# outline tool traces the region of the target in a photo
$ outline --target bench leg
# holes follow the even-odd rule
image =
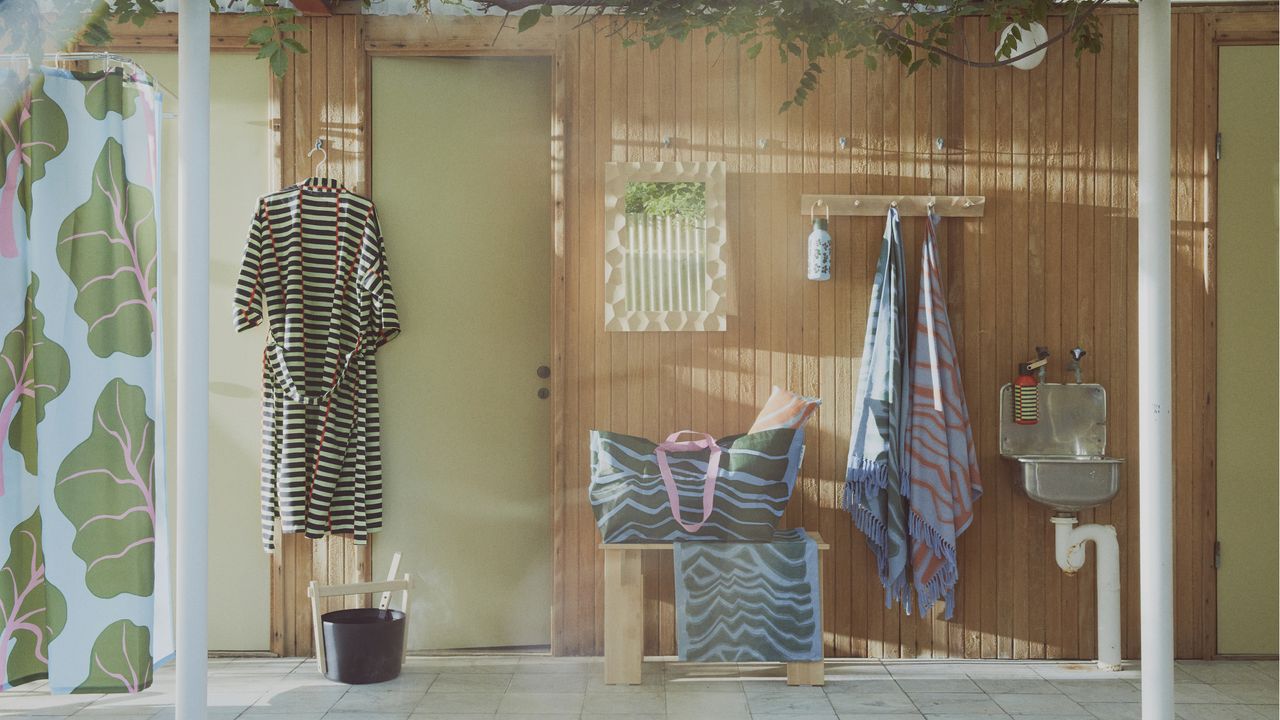
[[[643,659],[643,584],[640,550],[610,550],[605,552],[604,564],[605,586],[604,590],[605,684],[624,684],[639,685],[641,681],[641,666]]]
[[[821,686],[825,684],[824,665],[823,661],[815,661],[811,662],[787,662],[787,685],[792,686],[808,685],[813,686]]]
[[[795,662],[787,663],[787,682],[789,686],[807,685],[812,686],[821,686],[825,684],[824,662],[821,660],[812,662]],[[818,574],[819,584],[819,596],[821,597],[824,581],[824,572],[820,561]],[[822,615],[820,611],[818,618],[821,625]],[[819,627],[820,635],[822,629]]]

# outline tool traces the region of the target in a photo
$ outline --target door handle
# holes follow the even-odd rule
[[[549,367],[545,365],[542,365],[537,368],[536,373],[539,378],[545,379],[550,377],[551,372]]]
[[[537,394],[538,398],[543,400],[547,399],[550,395],[550,391],[547,387],[543,387],[538,389]]]

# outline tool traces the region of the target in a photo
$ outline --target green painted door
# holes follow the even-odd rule
[[[374,539],[374,574],[384,573],[393,552],[403,552],[403,567],[414,575],[410,650],[548,645],[551,598],[550,401],[537,395],[550,381],[539,378],[538,367],[550,365],[550,310],[553,239],[550,150],[553,91],[550,62],[544,59],[376,58],[373,62],[373,197],[381,220],[404,332],[379,353],[385,472],[385,530]]]
[[[1280,429],[1278,425],[1277,326],[1280,322],[1277,240],[1280,230],[1277,178],[1280,174],[1278,131],[1278,55],[1276,46],[1225,47],[1220,50],[1219,119],[1223,151],[1218,167],[1218,338],[1217,517],[1221,562],[1218,572],[1218,651],[1222,654],[1273,654],[1277,653],[1278,541],[1276,515],[1280,498],[1278,473]]]

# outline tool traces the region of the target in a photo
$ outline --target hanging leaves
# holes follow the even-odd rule
[[[987,49],[964,48],[957,38],[963,18],[986,16],[994,26],[1014,25],[1025,30],[1032,21],[1043,22],[1051,9],[1064,16],[1064,30],[1036,49],[1069,38],[1078,57],[1083,51],[1098,52],[1102,46],[1100,26],[1094,12],[1102,0],[982,0],[960,3],[909,4],[896,0],[763,0],[756,2],[691,2],[687,0],[618,0],[542,2],[535,0],[485,0],[477,4],[482,11],[497,9],[519,14],[518,30],[527,31],[554,6],[564,7],[567,13],[615,19],[610,32],[622,36],[624,46],[641,42],[654,49],[669,40],[681,41],[696,31],[706,31],[708,44],[713,37],[731,38],[747,48],[747,56],[754,59],[765,45],[776,46],[781,60],[798,59],[802,67],[792,98],[783,104],[782,111],[804,103],[818,84],[823,60],[863,56],[865,65],[874,69],[880,59],[896,60],[910,73],[948,59],[973,67],[999,67],[1023,56],[991,58]]]
[[[122,619],[107,626],[95,640],[89,659],[88,678],[72,692],[78,693],[137,693],[149,687],[152,682],[153,661],[150,650],[150,633],[148,628]]]
[[[68,143],[68,127],[65,113],[44,91],[44,75],[33,75],[21,79],[15,74],[9,76],[6,87],[0,90],[0,100],[16,100],[0,118],[0,197],[0,257],[16,257],[18,253],[15,211],[20,206],[24,212],[24,228],[30,227],[31,189],[34,183],[44,177],[47,163],[62,153]]]
[[[153,561],[155,542],[155,432],[153,420],[147,413],[145,391],[118,378],[108,383],[95,404],[90,435],[66,456],[57,472],[54,493],[57,505],[76,529],[72,549],[86,564],[86,586],[95,596],[107,598],[126,593],[142,596],[152,595],[154,583]]]
[[[7,439],[9,445],[23,457],[26,470],[33,475],[37,473],[37,438],[36,427],[44,418],[46,405],[61,394],[69,382],[69,359],[64,349],[45,335],[45,321],[35,302],[40,280],[33,274],[27,291],[22,321],[7,334],[0,345],[0,440]],[[0,462],[0,497],[5,493],[4,467]]]
[[[128,182],[125,170],[123,148],[117,140],[109,138],[104,145],[93,170],[89,199],[65,218],[58,235],[57,255],[61,265],[76,286],[75,312],[88,324],[88,345],[98,357],[107,357],[116,351],[142,358],[151,352],[156,321],[156,227],[153,194],[146,187]]]
[[[46,579],[40,511],[37,507],[32,515],[15,527],[9,538],[10,554],[0,571],[0,687],[7,683],[14,685],[39,677],[48,676],[48,644],[62,631],[67,619],[66,601],[60,591]]]

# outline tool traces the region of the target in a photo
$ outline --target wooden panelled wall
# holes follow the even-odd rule
[[[1095,560],[1074,577],[1057,570],[1049,513],[1016,491],[1012,467],[997,454],[997,393],[1038,344],[1051,347],[1050,381],[1067,380],[1063,366],[1070,347],[1085,347],[1084,377],[1110,391],[1110,452],[1127,459],[1120,496],[1080,520],[1116,525],[1122,549],[1124,656],[1139,655],[1136,304],[1137,22],[1132,12],[1110,11],[1103,15],[1104,52],[1075,60],[1059,45],[1035,71],[965,69],[953,64],[907,77],[895,63],[870,71],[860,61],[825,63],[821,84],[803,108],[780,114],[799,73],[768,50],[752,61],[738,45],[698,37],[651,51],[591,27],[568,36],[561,50],[568,92],[566,371],[564,473],[557,480],[555,651],[568,655],[602,652],[602,555],[587,498],[589,431],[595,427],[656,438],[683,427],[724,434],[746,430],[774,384],[824,399],[810,426],[805,461],[785,522],[820,531],[835,547],[826,555],[824,607],[827,655],[889,657],[1088,658],[1096,653]],[[943,621],[939,608],[921,618],[886,608],[871,554],[839,505],[868,300],[883,221],[833,217],[834,263],[831,283],[805,280],[806,218],[798,211],[800,193],[982,193],[988,200],[982,220],[945,220],[940,253],[985,486],[975,522],[960,542],[960,583],[954,619]],[[1180,11],[1174,22],[1176,456],[1176,652],[1181,657],[1207,657],[1215,652],[1213,425],[1214,305],[1212,189],[1216,59],[1209,36],[1215,15]],[[726,333],[605,333],[601,316],[602,162],[716,160],[728,163],[728,202],[738,307]],[[671,555],[646,555],[645,632],[647,654],[675,655]],[[912,307],[924,226],[914,218],[905,222]],[[983,56],[997,41],[976,18],[964,26],[967,54]]]
[[[658,49],[628,48],[602,24],[542,23],[531,33],[496,32],[495,19],[335,18],[305,20],[308,54],[296,58],[273,96],[272,125],[280,150],[273,170],[286,185],[314,172],[306,153],[321,135],[330,154],[326,173],[365,193],[369,188],[369,55],[554,54],[556,61],[556,177],[555,408],[553,652],[566,656],[602,652],[602,562],[589,504],[587,432],[595,427],[654,437],[687,427],[724,435],[746,429],[774,384],[823,398],[824,406],[811,422],[805,464],[785,521],[820,531],[835,547],[826,554],[824,604],[827,656],[1085,658],[1095,654],[1094,559],[1075,577],[1057,570],[1048,513],[1015,491],[1011,469],[996,453],[997,392],[1037,344],[1051,347],[1050,381],[1064,380],[1067,350],[1083,345],[1085,380],[1104,383],[1110,395],[1110,453],[1128,458],[1119,497],[1080,520],[1116,524],[1121,542],[1124,656],[1139,656],[1136,358],[1136,17],[1130,10],[1102,10],[1105,50],[1076,61],[1059,46],[1033,71],[967,69],[952,65],[906,77],[896,64],[870,71],[860,62],[827,62],[820,85],[803,108],[780,114],[799,73],[767,50],[753,61],[735,44],[698,37]],[[814,284],[803,277],[807,219],[798,211],[800,193],[981,193],[988,198],[985,218],[944,220],[939,251],[986,490],[973,525],[960,542],[961,579],[955,618],[915,617],[885,607],[871,556],[839,504],[865,317],[882,224],[876,219],[835,218],[833,280]],[[1173,85],[1175,281],[1176,651],[1181,658],[1214,655],[1216,601],[1213,570],[1215,315],[1213,154],[1217,71],[1215,42],[1275,41],[1276,6],[1245,8],[1180,8],[1175,12]],[[737,308],[726,333],[607,333],[602,330],[602,163],[635,160],[720,160],[728,163],[729,222]],[[370,554],[342,538],[315,543],[289,535],[273,559],[272,649],[300,656],[312,652],[305,584],[369,579]],[[646,556],[646,654],[675,654],[670,556]],[[171,17],[117,34],[115,48],[173,47],[177,22]],[[255,20],[215,16],[214,47],[238,50]],[[981,57],[996,41],[976,18],[964,27],[967,53]],[[905,225],[912,300],[923,226],[912,218]]]

